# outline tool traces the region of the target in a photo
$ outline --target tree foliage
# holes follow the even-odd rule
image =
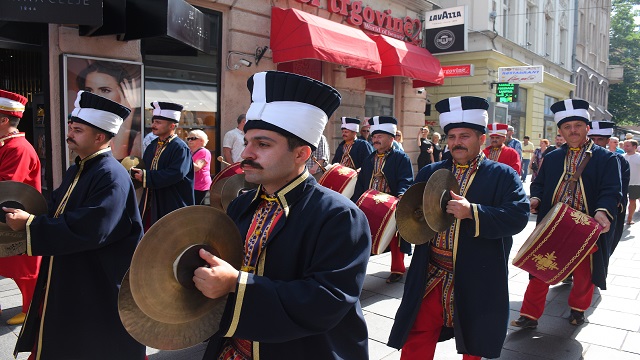
[[[624,69],[624,79],[622,83],[611,85],[608,100],[608,110],[613,114],[613,120],[620,125],[640,125],[640,31],[634,20],[634,16],[640,16],[638,11],[633,10],[633,5],[638,5],[640,1],[620,0],[612,0],[612,11],[610,37],[610,48],[609,65],[622,65]]]

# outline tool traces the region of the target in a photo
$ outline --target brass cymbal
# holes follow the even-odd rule
[[[135,156],[128,156],[121,160],[121,163],[125,168],[128,172],[131,172],[131,168],[136,167],[134,168],[141,169],[145,169],[145,165],[143,159]],[[142,187],[142,183],[132,177],[132,180],[136,189]]]
[[[459,195],[460,191],[459,185],[452,172],[446,169],[439,169],[433,173],[427,182],[423,196],[423,207],[426,220],[430,228],[436,232],[446,231],[454,221],[455,217],[451,214],[446,213],[447,202],[451,199],[450,190]]]
[[[125,328],[133,338],[142,344],[159,350],[176,350],[186,348],[201,343],[213,335],[215,327],[220,321],[226,300],[226,296],[215,301],[223,305],[214,307],[212,311],[204,313],[203,317],[190,321],[174,323],[168,323],[155,320],[142,312],[132,296],[130,286],[129,273],[128,271],[122,281],[118,297],[118,309],[121,320]]]
[[[34,215],[41,215],[47,213],[47,202],[40,192],[31,186],[20,182],[10,181],[0,181],[0,207],[17,208]],[[5,213],[0,211],[0,242],[0,257],[6,257],[21,254],[26,252],[26,231],[14,231],[5,224],[6,220]]]
[[[191,279],[196,268],[207,265],[198,255],[198,247],[202,247],[239,269],[243,258],[243,241],[235,224],[224,212],[209,206],[195,205],[178,209],[166,215],[156,222],[144,235],[133,256],[129,276],[131,295],[138,309],[129,306],[122,316],[127,318],[137,316],[141,317],[140,324],[131,326],[127,329],[134,338],[151,342],[153,347],[192,346],[207,339],[218,330],[220,320],[225,304],[225,298],[213,299],[205,297],[195,286]],[[165,339],[156,339],[154,334],[165,336],[168,333],[172,334],[169,338],[185,337],[176,344],[165,343]],[[153,326],[160,327],[148,336],[144,332]],[[194,327],[187,336],[181,332],[185,327]],[[133,317],[130,323],[138,320]]]
[[[211,185],[210,192],[210,206],[224,211],[222,204],[222,190],[225,184],[229,177],[227,177],[218,180]]]
[[[227,178],[223,186],[221,196],[221,201],[223,210],[226,210],[230,203],[237,197],[246,191],[253,189],[257,189],[258,185],[245,181],[245,174],[237,174]]]
[[[436,233],[429,227],[424,216],[423,207],[423,193],[427,182],[419,182],[411,186],[403,195],[399,201],[396,208],[396,219],[398,230],[402,238],[408,242],[417,245],[421,245],[430,241]]]

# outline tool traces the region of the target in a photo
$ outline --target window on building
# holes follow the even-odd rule
[[[536,23],[536,10],[537,10],[535,6],[527,3],[525,24],[525,43],[526,47],[530,50],[535,51],[535,45]]]
[[[568,63],[567,58],[568,50],[567,52],[568,46],[567,42],[568,40],[568,33],[567,29],[563,28],[560,31],[559,57],[559,61],[560,65],[564,65]]]
[[[553,55],[554,53],[553,49],[555,37],[554,39],[554,20],[549,15],[545,15],[545,45],[544,49],[545,53],[544,56],[549,59],[553,59]]]
[[[558,101],[558,99],[550,96],[545,95],[544,102],[544,125],[543,138],[549,139],[553,145],[553,139],[557,132],[557,127],[554,120],[554,115],[550,108],[554,103]]]

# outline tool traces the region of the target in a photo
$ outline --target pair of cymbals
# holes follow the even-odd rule
[[[447,203],[451,198],[450,191],[460,194],[460,187],[455,177],[451,171],[445,169],[441,169],[434,172],[426,183],[420,182],[413,185],[404,193],[396,208],[396,215],[398,230],[403,239],[413,244],[418,245],[424,244],[430,241],[436,233],[447,230],[455,220],[454,216],[446,212]]]
[[[249,190],[256,189],[258,185],[246,181],[244,174],[236,174],[219,180],[214,184],[213,184],[210,190],[210,206],[223,210],[226,210],[229,205],[236,197]]]
[[[128,156],[121,160],[121,164],[124,166],[127,171],[131,173],[131,169],[135,167],[135,168],[140,169],[145,169],[145,165],[143,160],[142,159],[135,156]],[[136,189],[142,187],[142,182],[141,182],[137,180],[132,176],[131,177],[133,182]]]
[[[243,253],[243,243],[239,231],[232,220],[223,212],[212,207],[195,205],[176,210],[166,215],[156,222],[144,235],[134,254],[129,272],[121,284],[118,304],[120,317],[125,328],[138,342],[153,348],[167,350],[175,350],[193,346],[210,338],[218,329],[226,302],[226,296],[215,299],[208,298],[195,288],[192,279],[195,269],[209,265],[198,254],[199,248],[203,248],[227,262],[237,269],[242,265]]]
[[[23,183],[12,181],[0,181],[0,209],[3,207],[20,209],[34,215],[41,215],[47,213],[47,202],[40,192],[31,186]],[[13,231],[6,223],[6,213],[0,210],[0,257],[12,256],[22,254],[26,252],[26,240],[27,238],[26,231]]]

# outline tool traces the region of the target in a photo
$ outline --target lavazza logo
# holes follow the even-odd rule
[[[439,32],[435,36],[434,40],[435,46],[439,49],[444,50],[450,48],[455,42],[455,36],[453,32],[449,30],[443,30]]]

